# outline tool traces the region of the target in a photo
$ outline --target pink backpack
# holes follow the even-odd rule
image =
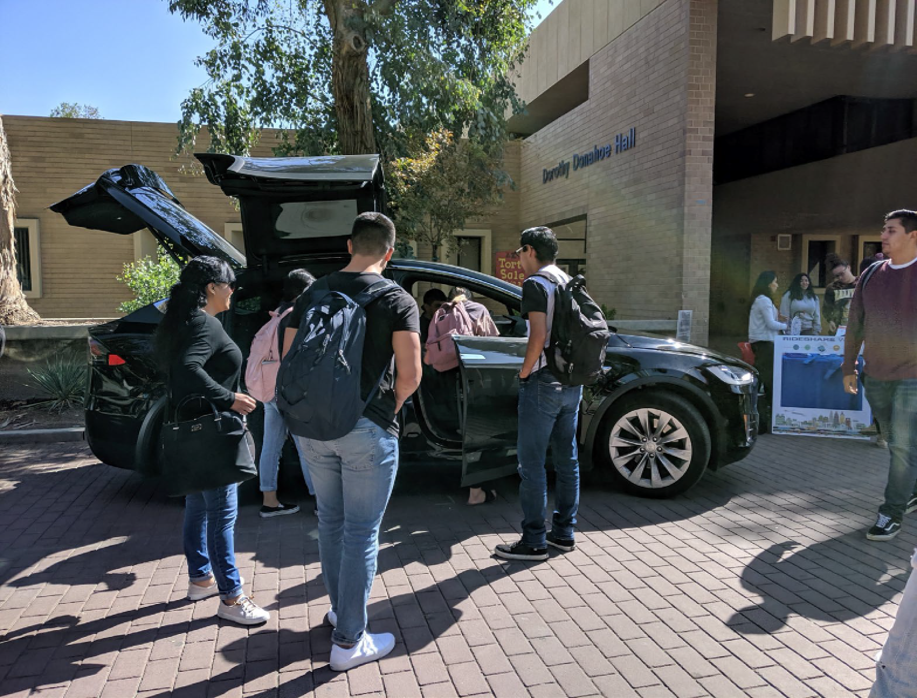
[[[278,341],[278,333],[281,320],[294,309],[290,307],[279,315],[276,311],[270,311],[271,318],[256,334],[253,339],[245,373],[245,384],[250,395],[260,402],[269,402],[275,399],[276,382],[281,360]]]
[[[439,372],[444,372],[459,367],[458,353],[453,339],[455,335],[471,336],[475,335],[475,324],[465,308],[463,302],[451,302],[443,305],[435,314],[430,322],[424,362]]]

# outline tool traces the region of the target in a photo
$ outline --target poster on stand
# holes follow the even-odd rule
[[[771,431],[775,434],[787,434],[868,440],[875,433],[872,427],[872,416],[861,380],[856,396],[844,391],[842,367],[844,350],[844,337],[806,336],[782,336],[775,341]],[[862,356],[859,356],[859,369],[862,376]]]

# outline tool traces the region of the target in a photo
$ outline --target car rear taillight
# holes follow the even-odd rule
[[[108,354],[107,349],[98,341],[90,337],[88,341],[89,357],[90,361],[94,361],[105,358]]]
[[[103,364],[109,366],[120,366],[126,364],[126,360],[122,357],[112,353],[99,341],[90,337],[88,341],[89,357],[90,362],[96,364]]]

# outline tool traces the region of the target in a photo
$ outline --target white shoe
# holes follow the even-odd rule
[[[270,613],[256,605],[249,597],[242,595],[231,605],[222,602],[219,604],[218,617],[244,625],[251,625],[262,624],[270,619]]]
[[[204,588],[189,581],[188,594],[188,599],[192,601],[199,601],[219,594],[219,591],[215,577],[212,577],[212,583]],[[240,576],[240,586],[244,586],[244,578]]]
[[[337,627],[337,618],[336,614],[333,610],[329,610],[326,615],[326,619],[332,627]]]
[[[335,644],[332,647],[330,659],[330,668],[334,671],[346,671],[366,663],[379,660],[391,652],[395,645],[395,637],[389,633],[371,634],[366,631],[360,641],[348,650]]]

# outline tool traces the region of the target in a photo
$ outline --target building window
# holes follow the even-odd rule
[[[457,238],[459,246],[457,252],[457,264],[468,269],[481,272],[482,268],[482,238],[476,237],[461,237]]]
[[[578,218],[551,224],[548,226],[554,231],[558,241],[558,253],[557,266],[571,276],[581,274],[585,275],[586,269],[586,238],[587,220],[584,216]]]
[[[39,221],[35,219],[16,219],[14,226],[14,233],[17,276],[19,280],[25,296],[29,298],[41,298],[41,290],[40,248]]]
[[[457,248],[454,254],[447,255],[446,261],[468,269],[492,275],[492,235],[490,230],[465,229],[455,233]]]
[[[244,254],[245,250],[243,231],[241,223],[226,223],[224,226],[223,238],[226,240],[237,249]]]
[[[802,247],[803,255],[803,266],[801,271],[809,275],[813,285],[817,288],[824,288],[833,281],[831,271],[827,269],[826,260],[827,256],[832,253],[840,255],[840,236],[832,236],[804,235]],[[857,270],[853,268],[854,275]]]
[[[837,96],[824,101],[716,138],[714,145],[714,185],[722,184],[913,138],[917,133],[917,103],[912,99],[880,99],[845,96]]]
[[[859,269],[859,265],[866,259],[882,252],[882,247],[881,236],[877,235],[860,235],[856,237],[856,259],[851,261],[856,265],[854,269],[855,274]]]

